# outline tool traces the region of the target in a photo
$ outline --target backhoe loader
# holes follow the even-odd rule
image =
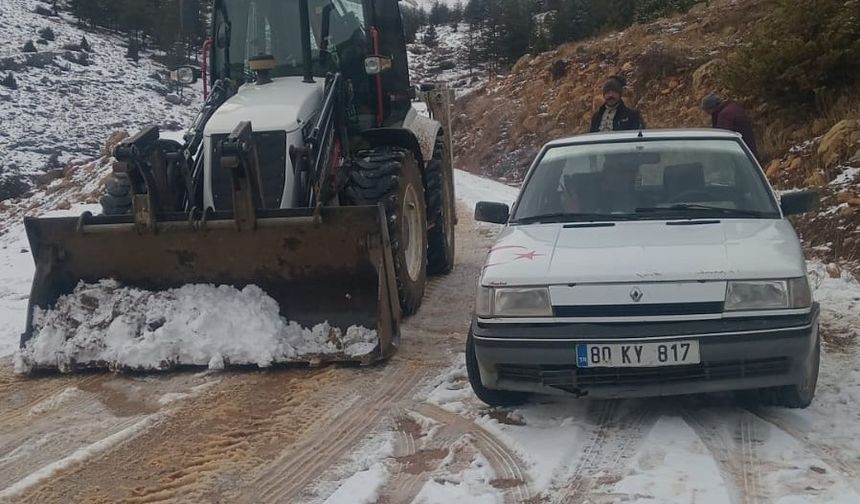
[[[180,143],[162,138],[156,125],[145,129],[116,147],[114,168],[101,201],[102,215],[83,214],[78,218],[28,218],[24,221],[36,265],[22,349],[39,336],[33,322],[34,309],[47,310],[81,283],[112,279],[125,286],[156,291],[192,284],[257,285],[278,302],[282,318],[309,326],[325,321],[345,332],[350,325],[375,330],[380,341],[373,351],[355,360],[368,364],[389,357],[398,347],[400,318],[419,310],[428,274],[445,274],[453,270],[455,216],[450,123],[450,93],[427,93],[434,119],[418,114],[411,104],[416,92],[410,82],[398,0],[213,0],[211,37],[204,48],[205,104]],[[179,68],[173,77],[189,84],[194,78],[190,68]]]

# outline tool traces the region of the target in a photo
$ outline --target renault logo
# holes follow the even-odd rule
[[[640,288],[636,287],[635,287],[629,292],[630,297],[633,301],[639,303],[637,302],[641,301],[644,296],[644,294]]]

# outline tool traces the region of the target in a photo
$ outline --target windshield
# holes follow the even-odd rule
[[[255,55],[273,55],[277,65],[271,76],[302,76],[302,46],[299,7],[299,0],[225,0],[222,8],[216,11],[216,25],[220,31],[225,19],[230,23],[230,48],[229,53],[231,77],[238,80],[251,81],[255,78],[249,67],[249,59]],[[336,69],[362,69],[366,51],[365,22],[362,2],[355,0],[309,0],[309,10],[311,34],[311,51],[314,74],[319,76]],[[324,19],[329,22],[324,27]]]
[[[704,139],[700,140],[685,140],[635,141],[550,147],[544,154],[525,183],[511,222],[524,222],[540,220],[649,219],[684,218],[707,216],[777,218],[779,213],[760,171],[738,142],[731,140]]]

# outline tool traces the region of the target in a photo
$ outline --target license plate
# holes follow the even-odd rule
[[[699,342],[695,340],[659,343],[603,344],[576,344],[577,367],[583,368],[592,367],[653,367],[692,364],[700,364]]]

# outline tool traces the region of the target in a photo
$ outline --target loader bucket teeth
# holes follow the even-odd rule
[[[125,286],[157,291],[193,284],[231,285],[240,288],[253,284],[261,288],[279,303],[281,316],[309,328],[324,321],[343,331],[354,325],[376,330],[380,344],[371,353],[353,361],[368,363],[387,358],[395,349],[399,340],[400,315],[393,264],[384,211],[380,206],[321,208],[317,224],[312,209],[258,210],[256,229],[239,231],[231,213],[211,213],[206,221],[190,221],[187,214],[160,215],[153,230],[140,229],[130,215],[77,218],[26,218],[25,225],[36,266],[29,304],[26,329],[21,339],[22,348],[34,335],[33,319],[34,307],[49,309],[63,295],[71,293],[79,282],[93,283],[110,278]],[[322,361],[339,360],[343,358],[321,356]]]

